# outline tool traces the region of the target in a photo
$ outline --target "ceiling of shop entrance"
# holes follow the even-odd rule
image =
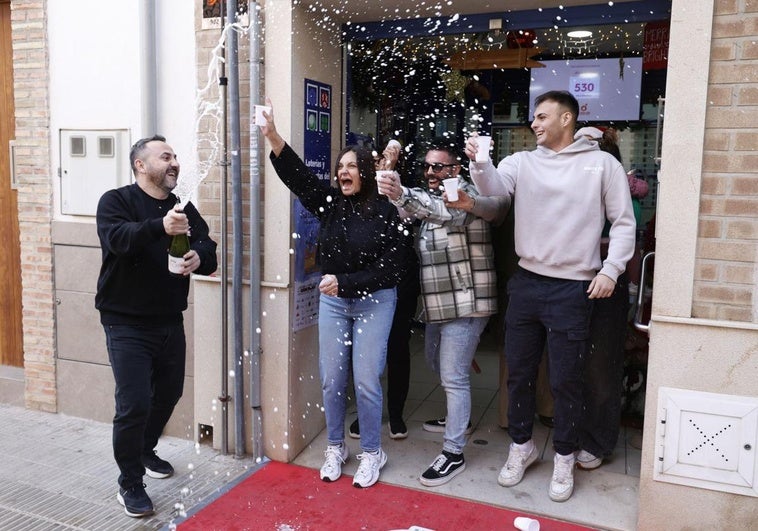
[[[363,22],[413,18],[420,16],[452,16],[458,13],[489,13],[567,7],[598,5],[606,5],[610,3],[596,0],[439,0],[354,0],[300,0],[301,4],[307,7],[328,12],[339,22]],[[612,3],[619,4],[636,0],[616,0]]]
[[[439,39],[438,51],[445,53],[451,42],[445,35],[459,35],[466,48],[490,50],[506,47],[506,41],[515,40],[521,48],[538,47],[543,57],[583,57],[642,53],[645,22],[669,19],[670,0],[620,0],[601,2],[597,0],[564,0],[560,1],[520,0],[417,0],[413,2],[394,0],[299,0],[317,23],[334,27],[343,25],[342,38],[348,41],[356,40],[401,39],[416,37]],[[591,36],[576,39],[568,34],[573,30],[589,30]]]

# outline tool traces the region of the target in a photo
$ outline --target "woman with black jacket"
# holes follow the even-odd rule
[[[260,129],[272,148],[270,159],[280,179],[300,200],[305,208],[319,220],[319,258],[323,274],[319,287],[319,366],[326,419],[328,444],[320,474],[321,479],[328,482],[337,480],[349,453],[344,441],[347,386],[352,371],[361,430],[360,439],[362,453],[357,456],[360,462],[352,484],[357,487],[369,487],[375,483],[388,458],[381,447],[382,388],[380,380],[386,361],[386,347],[396,303],[396,286],[404,274],[408,249],[402,242],[404,227],[394,206],[378,194],[371,152],[356,146],[348,146],[339,153],[335,167],[336,188],[313,173],[276,131],[272,112],[265,115],[267,122]]]

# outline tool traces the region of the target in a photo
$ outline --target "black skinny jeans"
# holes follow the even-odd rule
[[[607,457],[611,455],[617,443],[620,427],[622,388],[625,352],[624,347],[628,322],[629,296],[628,276],[624,273],[618,278],[615,290],[609,298],[595,299],[590,332],[590,344],[585,362],[583,378],[584,384],[584,405],[581,440],[581,448],[598,457]]]
[[[183,323],[163,326],[104,325],[109,357],[115,381],[115,414],[113,422],[113,449],[115,459],[120,470],[119,485],[125,489],[141,483],[145,472],[141,457],[153,451],[163,430],[182,394],[185,371],[186,343]]]
[[[417,301],[420,291],[418,275],[417,271],[412,271],[398,286],[398,297],[392,325],[387,345],[387,408],[390,419],[402,419],[404,406],[409,390],[410,366],[410,351],[409,344],[412,321],[415,315],[417,307]]]
[[[578,449],[582,415],[583,389],[582,372],[586,353],[593,302],[585,294],[590,282],[560,279],[543,276],[519,268],[508,282],[509,301],[506,316],[505,350],[509,372],[508,382],[509,402],[509,433],[514,442],[521,445],[531,439],[535,413],[536,379],[545,344],[548,350],[550,384],[555,403],[553,444],[557,454],[566,455]]]

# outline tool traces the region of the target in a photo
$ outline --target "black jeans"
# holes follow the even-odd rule
[[[560,279],[542,276],[520,268],[508,282],[509,303],[506,313],[505,351],[509,372],[508,382],[509,402],[509,433],[514,442],[521,445],[531,439],[535,414],[536,380],[545,342],[547,342],[550,386],[555,402],[553,442],[557,453],[567,455],[579,447],[579,427],[582,415],[582,371],[589,332],[592,303],[586,292],[590,282]]]
[[[584,415],[582,425],[581,448],[598,457],[609,457],[616,446],[620,429],[621,404],[624,363],[624,347],[628,320],[629,300],[628,276],[624,274],[618,278],[616,287],[611,297],[595,300],[590,331],[590,344],[584,370]]]
[[[409,390],[410,366],[410,350],[409,345],[412,321],[415,316],[420,288],[418,274],[412,271],[398,286],[396,307],[387,346],[387,408],[390,419],[402,419],[404,406]]]
[[[119,483],[124,489],[141,483],[145,471],[141,458],[142,454],[153,451],[163,430],[182,394],[185,371],[186,342],[182,323],[163,326],[104,325],[108,352],[115,381],[115,414],[113,422],[113,446],[114,456],[120,470]]]

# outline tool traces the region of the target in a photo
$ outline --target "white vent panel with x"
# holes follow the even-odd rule
[[[659,389],[658,413],[656,439],[656,464],[654,476],[656,480],[758,497],[758,461],[756,457],[758,441],[758,398],[709,393],[663,387]]]

